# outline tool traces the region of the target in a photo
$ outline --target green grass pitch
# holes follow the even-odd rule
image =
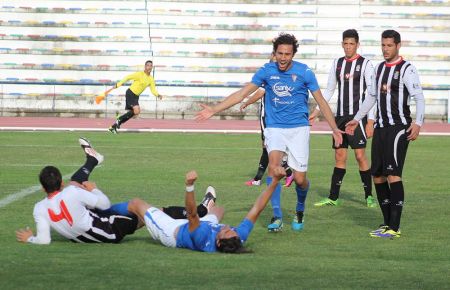
[[[342,206],[334,208],[315,208],[312,203],[327,196],[334,159],[330,136],[312,135],[308,176],[312,182],[307,201],[304,232],[294,233],[289,227],[296,200],[294,187],[282,190],[282,205],[285,217],[285,230],[276,234],[267,233],[266,226],[271,216],[270,206],[262,213],[246,245],[254,253],[239,255],[211,254],[166,248],[151,241],[145,227],[117,245],[95,244],[74,244],[53,233],[51,246],[39,246],[15,242],[15,230],[28,225],[34,229],[32,213],[34,204],[45,196],[40,190],[0,207],[0,289],[124,289],[355,289],[372,288],[395,289],[442,289],[450,287],[450,220],[449,216],[450,170],[450,137],[421,137],[410,145],[404,172],[405,204],[401,227],[402,238],[394,240],[371,239],[367,234],[382,222],[379,208],[369,209],[364,206],[363,192],[355,159],[350,151],[347,172],[341,190]],[[90,177],[110,198],[113,203],[140,197],[156,206],[181,205],[184,201],[184,174],[191,169],[196,169],[199,175],[197,183],[197,201],[201,200],[205,188],[210,184],[216,186],[218,197],[217,203],[227,209],[223,223],[237,224],[243,218],[264,186],[247,188],[243,183],[254,175],[261,151],[259,135],[232,134],[134,133],[111,135],[104,133],[54,132],[0,132],[0,203],[13,193],[15,197],[38,184],[37,174],[44,165],[54,165],[60,168],[63,175],[70,176],[85,160],[77,140],[81,134],[91,140],[95,148],[105,156],[105,161]]]

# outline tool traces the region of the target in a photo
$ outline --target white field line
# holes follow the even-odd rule
[[[18,200],[42,190],[42,189],[41,185],[36,185],[21,190],[17,192],[11,194],[2,199],[0,199],[0,208],[2,208]],[[63,176],[63,180],[67,179],[72,176],[73,173],[68,175]]]

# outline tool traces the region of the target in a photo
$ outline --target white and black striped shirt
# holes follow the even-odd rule
[[[354,58],[350,59],[343,57],[334,60],[332,68],[330,70],[328,79],[327,88],[324,92],[324,97],[328,102],[333,95],[337,84],[338,86],[338,98],[335,116],[351,116],[356,114],[364,100],[366,90],[373,84],[374,70],[371,61],[357,54]],[[369,118],[373,120],[373,113],[369,114]]]
[[[423,94],[420,83],[418,74],[415,68],[411,63],[400,58],[400,60],[394,63],[390,64],[383,62],[376,66],[376,84],[377,106],[378,110],[376,126],[383,127],[391,125],[400,125],[398,124],[408,125],[412,123],[410,107],[410,96],[413,95]]]
[[[413,96],[416,101],[416,119],[415,123],[420,126],[423,124],[425,106],[424,98],[418,74],[416,69],[411,63],[400,58],[399,60],[393,63],[389,63],[383,62],[377,65],[375,69],[376,75],[374,82],[374,86],[375,90],[370,92],[370,98],[364,104],[361,109],[355,117],[356,120],[360,120],[367,112],[371,108],[376,101],[377,104],[377,113],[375,127],[384,127],[398,125],[410,125],[412,121],[410,107],[410,100]]]

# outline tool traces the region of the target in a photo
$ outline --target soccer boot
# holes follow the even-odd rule
[[[375,208],[377,205],[375,200],[373,196],[372,197],[371,195],[367,197],[366,200],[366,204],[368,208]]]
[[[98,164],[101,164],[103,162],[104,158],[104,156],[99,153],[93,148],[92,147],[90,143],[86,138],[80,137],[79,139],[79,143],[84,151],[86,155],[88,155],[94,157],[98,162]]]
[[[387,225],[382,224],[375,230],[374,230],[369,233],[370,235],[380,233],[378,232],[382,232],[390,227],[387,226]]]
[[[260,186],[261,182],[261,180],[258,180],[252,179],[247,181],[244,183],[248,186]]]
[[[118,134],[117,128],[116,124],[112,124],[114,125],[110,126],[108,130],[113,134]]]
[[[293,172],[292,174],[286,177],[284,187],[290,187],[294,179],[294,177]]]
[[[204,206],[208,209],[208,213],[212,207],[215,206],[216,196],[216,192],[214,187],[212,186],[208,186],[205,193],[204,197],[201,203]]]
[[[291,224],[292,231],[293,230],[298,232],[302,230],[303,230],[304,224],[303,216],[303,212],[301,211],[297,211]]]
[[[376,238],[388,238],[392,239],[396,238],[400,238],[401,234],[400,230],[396,231],[393,230],[388,227],[387,228],[382,231],[381,231],[374,233],[370,232],[369,236]]]
[[[271,232],[278,232],[282,230],[283,226],[283,222],[281,218],[277,217],[272,217],[271,222],[268,226],[268,231]]]
[[[329,198],[325,198],[318,202],[314,203],[314,206],[319,206],[317,207],[324,206],[338,206],[342,203],[341,202],[338,198],[336,201],[334,201]]]

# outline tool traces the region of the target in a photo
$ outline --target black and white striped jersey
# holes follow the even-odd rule
[[[324,98],[328,101],[330,100],[334,93],[337,84],[338,87],[338,95],[337,106],[335,114],[337,116],[350,116],[356,114],[365,98],[366,90],[373,84],[374,72],[373,66],[369,60],[357,54],[354,58],[350,59],[343,57],[335,59],[329,73],[327,88],[324,92]],[[370,113],[368,118],[373,119],[373,111],[371,115]]]
[[[418,74],[416,69],[411,63],[400,58],[399,60],[393,63],[389,63],[383,62],[377,65],[375,69],[376,73],[376,88],[377,106],[376,127],[383,127],[402,124],[407,125],[411,124],[410,99],[412,95],[423,99],[423,94]],[[417,103],[416,109],[418,116],[415,121],[418,125],[422,125],[424,110],[424,101]]]

